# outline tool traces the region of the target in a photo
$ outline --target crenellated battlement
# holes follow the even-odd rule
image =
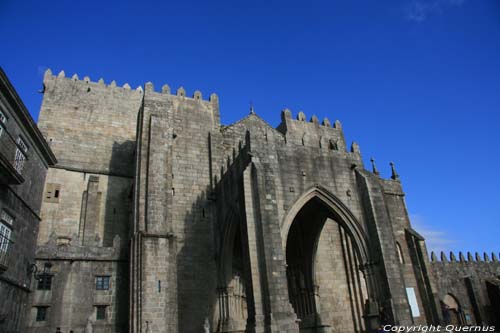
[[[201,91],[195,90],[191,97],[188,97],[186,91],[182,86],[177,89],[175,95],[171,94],[171,89],[168,84],[164,84],[160,91],[156,91],[152,82],[147,82],[144,87],[139,86],[134,89],[133,90],[128,82],[119,87],[114,79],[107,85],[102,77],[97,81],[92,81],[90,77],[85,75],[83,79],[79,78],[78,74],[74,74],[70,77],[66,75],[64,70],[62,70],[56,75],[52,73],[51,69],[47,69],[44,75],[44,85],[46,86],[49,80],[59,80],[63,79],[88,85],[94,85],[104,87],[114,88],[133,91],[134,90],[140,93],[146,92],[151,93],[157,93],[184,98],[188,100],[194,100],[214,104],[218,104],[218,97],[216,93],[211,93],[208,100],[204,100]]]
[[[326,148],[334,151],[355,153],[359,155],[359,146],[353,143],[349,152],[345,141],[340,121],[336,120],[332,125],[329,119],[325,117],[321,123],[316,115],[311,116],[308,122],[306,115],[303,111],[299,111],[295,119],[293,119],[291,110],[287,108],[281,111],[281,122],[277,129],[286,136],[288,142],[313,148]]]
[[[56,76],[52,73],[51,69],[47,69],[45,72],[43,81],[45,86],[47,85],[50,80],[62,80],[62,79],[70,81],[77,82],[88,85],[92,85],[104,87],[115,88],[126,90],[133,90],[129,83],[124,83],[121,87],[117,85],[115,79],[108,84],[107,85],[102,77],[97,82],[91,80],[89,76],[84,76],[83,79],[79,79],[79,76],[75,73],[70,77],[66,75],[64,70],[61,70]],[[139,86],[134,90],[142,93],[143,91],[142,86]]]
[[[145,89],[146,93],[156,93],[166,95],[174,96],[188,100],[193,100],[213,104],[218,104],[218,97],[216,93],[211,93],[208,100],[203,100],[203,96],[201,91],[195,90],[191,97],[188,97],[185,88],[181,86],[176,91],[175,95],[172,94],[170,86],[167,84],[163,85],[160,91],[156,91],[152,82],[147,82],[145,85]]]
[[[286,108],[281,112],[281,118],[282,122],[290,121],[295,122],[300,122],[313,124],[313,126],[322,126],[327,128],[331,128],[339,130],[342,130],[342,126],[339,120],[334,121],[333,128],[330,121],[326,116],[321,123],[316,115],[312,115],[309,121],[307,121],[307,117],[303,111],[299,111],[295,119],[293,119],[292,113],[290,109]]]
[[[485,252],[482,255],[476,251],[474,255],[470,252],[467,252],[465,256],[463,252],[458,252],[458,257],[451,251],[448,256],[443,250],[440,254],[439,260],[435,252],[431,252],[431,262],[434,263],[468,263],[483,263],[494,262],[498,263],[499,261],[496,253],[492,252],[491,256]],[[499,255],[500,258],[500,252]]]

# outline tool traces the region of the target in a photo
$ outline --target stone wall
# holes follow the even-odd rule
[[[432,260],[431,264],[432,272],[436,281],[439,299],[443,301],[446,295],[450,295],[457,300],[462,309],[467,324],[490,325],[500,326],[500,314],[498,306],[499,298],[498,290],[500,290],[500,263],[496,254],[494,253],[490,256],[485,253],[482,256],[477,253],[473,256],[470,252],[464,255],[461,251],[457,257],[453,252],[448,256],[442,252],[439,259],[433,252],[431,255]],[[497,289],[496,293],[491,289]]]
[[[117,87],[115,81],[108,85],[101,80],[93,82],[87,77],[80,81],[76,75],[68,79],[63,72],[54,77],[49,69],[44,76],[44,96],[39,119],[40,129],[58,158],[58,164],[49,170],[45,184],[41,212],[42,220],[38,242],[37,263],[40,271],[46,261],[51,261],[54,283],[50,292],[37,290],[31,299],[30,319],[27,323],[31,331],[55,330],[59,327],[77,332],[85,327],[89,319],[97,332],[122,332],[128,327],[128,255],[128,241],[132,217],[134,157],[137,117],[143,96],[142,88],[132,91],[127,83],[122,87]],[[99,299],[104,292],[85,294],[80,285],[91,289],[99,272],[112,277],[114,287],[108,296]],[[95,308],[102,302],[106,303],[109,315],[105,321],[96,320]],[[49,306],[46,321],[36,322],[35,317],[38,306]],[[60,251],[67,252],[69,257],[61,256]]]
[[[131,90],[127,83],[122,87],[117,87],[114,81],[107,86],[102,79],[97,82],[93,82],[87,77],[80,81],[76,75],[71,78],[66,78],[63,71],[54,77],[49,69],[44,76],[44,96],[39,118],[39,127],[58,159],[58,167],[74,169],[87,172],[113,174],[120,176],[133,176],[133,153],[135,146],[137,115],[142,99],[142,89]]]
[[[176,95],[171,95],[168,86],[164,86],[161,93],[155,92],[151,83],[145,85],[144,105],[139,115],[136,185],[136,207],[134,233],[141,233],[141,242],[137,244],[133,272],[138,274],[133,292],[135,307],[131,326],[138,331],[145,328],[146,322],[153,327],[165,327],[167,322],[172,331],[197,331],[202,329],[206,319],[213,310],[216,289],[215,282],[213,235],[209,203],[207,199],[211,182],[210,138],[219,135],[219,116],[217,96],[212,95],[209,101],[203,100],[200,92],[195,92],[192,98],[187,96],[183,88],[179,88]],[[158,289],[149,287],[158,281],[163,285],[176,286],[177,295],[165,293],[159,294]],[[153,266],[159,263],[150,260],[152,247],[168,271],[159,271]],[[160,313],[167,313],[169,316],[151,316],[151,308]],[[164,243],[153,241],[157,236],[170,239]],[[168,308],[172,304],[177,304],[177,311]],[[176,249],[176,254],[170,253],[172,248]],[[175,277],[168,273],[176,271]]]
[[[32,286],[33,292],[30,298],[31,307],[27,315],[25,332],[54,332],[59,328],[64,332],[83,332],[90,321],[94,332],[118,333],[125,332],[127,328],[128,298],[128,262],[120,248],[120,242],[116,240],[114,246],[105,248],[99,247],[62,245],[53,243],[38,247],[37,254],[37,264],[41,269],[48,261],[52,265],[49,272],[52,276],[52,286],[50,290],[38,290],[36,280]],[[110,276],[109,290],[96,290],[96,276]],[[45,321],[36,321],[37,307],[47,307],[47,317]],[[97,306],[106,306],[106,319],[98,319],[96,315]]]

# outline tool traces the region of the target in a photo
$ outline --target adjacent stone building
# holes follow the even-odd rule
[[[38,267],[46,267],[51,279],[50,287],[32,292],[25,332],[289,332],[374,332],[382,322],[404,325],[451,322],[451,304],[456,300],[456,313],[469,323],[491,324],[498,299],[498,262],[495,257],[486,263],[430,263],[424,240],[411,226],[400,181],[393,164],[391,179],[382,179],[373,163],[370,171],[365,168],[358,144],[346,145],[341,122],[320,121],[314,116],[309,119],[300,111],[295,120],[289,110],[283,109],[279,126],[274,129],[253,111],[239,122],[226,126],[220,124],[218,95],[213,94],[206,100],[198,90],[190,98],[182,87],[172,94],[167,84],[156,92],[151,82],[134,90],[127,84],[122,87],[87,78],[68,77],[62,72],[55,76],[48,70],[44,78],[44,96],[38,125],[59,161],[49,168],[45,185],[36,259]],[[458,281],[450,286],[452,276]],[[38,315],[42,307],[46,316]]]
[[[3,70],[0,67],[0,332],[21,332],[32,283],[35,272],[35,254],[37,235],[40,222],[40,211],[42,194],[48,167],[56,164],[56,159]]]

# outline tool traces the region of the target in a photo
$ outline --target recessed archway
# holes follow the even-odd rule
[[[230,216],[226,222],[222,245],[219,267],[218,298],[216,316],[216,332],[245,332],[248,315],[246,280],[244,265],[244,254],[241,236],[241,226],[234,214],[230,214]]]
[[[300,322],[301,332],[324,332],[332,329],[339,331],[361,332],[365,330],[363,307],[368,294],[366,281],[359,269],[367,261],[368,255],[366,238],[362,229],[347,208],[336,198],[323,189],[315,187],[303,195],[291,209],[282,226],[282,234],[286,258],[289,299]]]
[[[442,308],[443,314],[444,319],[447,324],[460,325],[466,324],[463,316],[463,312],[459,302],[456,297],[451,294],[446,294],[441,304]]]

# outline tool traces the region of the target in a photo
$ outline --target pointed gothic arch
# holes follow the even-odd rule
[[[244,256],[241,235],[241,223],[235,208],[231,207],[223,224],[222,237],[220,241],[220,249],[217,266],[218,278],[217,296],[218,300],[217,305],[216,317],[214,321],[216,332],[239,332],[245,329],[248,312],[248,308],[246,294],[247,278],[244,273]]]
[[[371,265],[368,240],[365,231],[352,213],[337,197],[321,186],[315,185],[297,199],[282,222],[281,229],[283,252],[286,258],[288,291],[289,300],[300,322],[301,330],[315,330],[330,327],[344,331],[363,332],[365,328],[364,304],[373,292],[373,282],[370,276],[360,269]],[[331,307],[333,302],[348,298],[350,304],[342,309]],[[341,319],[347,316],[351,316],[351,323]]]
[[[365,231],[354,215],[342,201],[322,186],[316,184],[304,192],[294,203],[284,218],[281,224],[281,237],[283,250],[286,250],[286,244],[288,235],[293,222],[299,212],[311,199],[316,198],[324,204],[337,219],[335,220],[344,227],[353,240],[362,264],[366,264],[370,262],[369,241]]]

